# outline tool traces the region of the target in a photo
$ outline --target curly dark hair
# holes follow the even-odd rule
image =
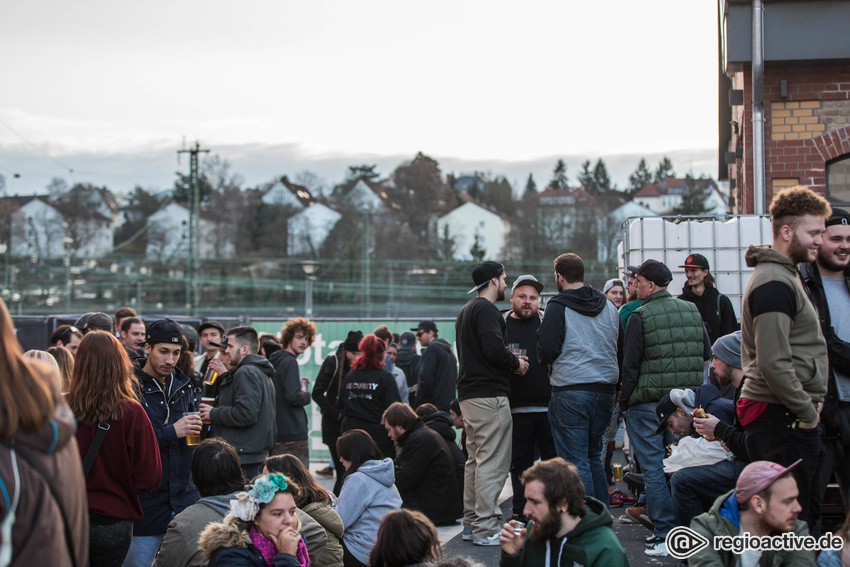
[[[796,186],[777,192],[768,208],[772,218],[772,226],[774,238],[778,236],[782,227],[788,225],[794,230],[802,217],[808,215],[821,216],[828,219],[832,213],[832,208],[828,201],[807,187],[801,186]]]
[[[296,333],[300,332],[304,334],[308,341],[308,346],[312,345],[317,332],[316,326],[313,322],[306,318],[298,317],[287,321],[281,330],[281,345],[285,350],[294,337]]]

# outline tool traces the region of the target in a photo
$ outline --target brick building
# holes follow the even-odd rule
[[[764,105],[765,207],[769,204],[775,191],[786,186],[805,185],[825,196],[835,205],[850,206],[850,36],[846,29],[850,16],[850,1],[765,1],[763,14],[764,60],[763,98]],[[752,2],[747,0],[721,0],[719,21],[721,57],[720,103],[720,178],[729,178],[734,213],[754,213],[754,201],[752,33]]]

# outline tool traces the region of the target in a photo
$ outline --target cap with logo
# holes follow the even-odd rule
[[[640,266],[628,266],[627,269],[635,274],[643,277],[661,287],[666,287],[672,280],[672,274],[667,266],[661,262],[653,259],[645,260]]]
[[[746,503],[754,496],[762,492],[776,481],[781,476],[787,472],[791,471],[801,463],[803,459],[799,459],[788,467],[784,467],[776,463],[768,461],[756,461],[751,463],[745,467],[739,476],[736,485],[736,498],[739,504]]]
[[[225,348],[229,345],[228,336],[226,335],[225,334],[219,342],[209,341],[209,345],[219,348]]]
[[[842,209],[836,208],[832,208],[832,214],[826,222],[824,226],[828,227],[836,225],[850,225],[850,213]]]
[[[467,293],[472,293],[485,286],[491,279],[499,277],[504,272],[504,268],[500,263],[493,261],[487,261],[479,264],[473,269],[472,276],[475,286]]]
[[[416,328],[411,328],[410,331],[423,331],[428,332],[430,331],[436,333],[438,332],[438,329],[433,321],[427,320],[422,320]]]
[[[416,337],[414,333],[409,331],[405,331],[400,335],[399,346],[399,350],[411,350],[415,348]]]
[[[656,405],[656,414],[659,420],[660,424],[656,430],[656,434],[660,434],[667,426],[666,419],[675,412],[678,407],[671,399],[669,395],[665,395]]]
[[[539,294],[541,293],[545,285],[538,280],[532,275],[520,275],[513,284],[511,291],[512,294],[518,287],[525,285],[529,285],[535,288]]]
[[[698,254],[690,254],[686,259],[683,265],[677,266],[680,268],[694,268],[701,269],[710,270],[709,262],[707,260],[704,255]]]
[[[168,318],[166,318],[154,322],[146,327],[146,344],[153,345],[163,343],[168,343],[182,346],[183,334],[181,326],[176,322]]]

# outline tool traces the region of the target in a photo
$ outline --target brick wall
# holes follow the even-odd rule
[[[825,166],[828,161],[850,153],[850,65],[784,65],[768,62],[765,72],[764,90],[765,104],[765,155],[766,207],[770,202],[775,191],[782,187],[799,183],[810,187],[820,194],[826,194]],[[737,179],[736,213],[753,213],[752,118],[752,85],[750,68],[732,76],[737,89],[743,87],[745,102],[738,135],[731,143],[730,151],[742,146],[744,156],[730,168],[730,179]],[[787,97],[781,97],[781,83],[787,81]]]

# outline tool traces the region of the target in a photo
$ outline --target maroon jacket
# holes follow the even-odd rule
[[[154,430],[144,409],[138,402],[125,401],[123,419],[112,423],[86,480],[89,511],[100,516],[125,520],[137,520],[144,517],[138,496],[138,491],[153,491],[159,486],[162,479],[162,470],[158,445]],[[97,425],[87,425],[79,424],[76,436],[79,447],[80,460],[84,459],[96,433]]]

